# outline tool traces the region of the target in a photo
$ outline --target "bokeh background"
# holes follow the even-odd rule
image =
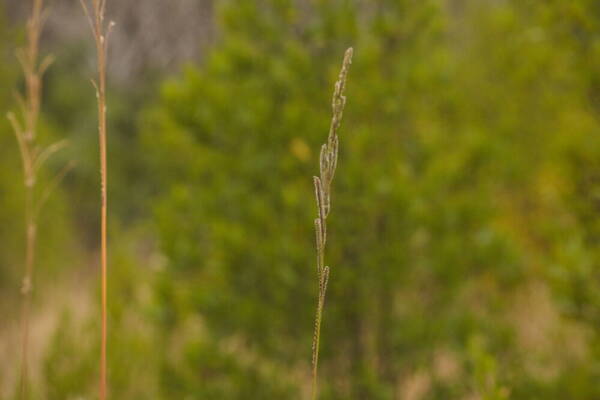
[[[310,386],[310,352],[316,292],[313,220],[316,214],[311,176],[317,173],[318,150],[327,135],[332,88],[346,47],[355,46],[347,90],[348,102],[340,136],[340,159],[334,183],[327,258],[332,270],[324,318],[320,371],[321,399],[600,400],[600,6],[596,0],[176,0],[108,1],[108,16],[117,23],[109,50],[109,377],[112,399],[306,399]],[[55,193],[41,217],[32,327],[32,386],[35,399],[95,399],[97,390],[99,343],[99,183],[95,97],[89,79],[95,74],[93,41],[77,0],[48,0],[49,15],[42,41],[43,52],[57,57],[46,77],[41,127],[43,143],[66,137],[71,145],[49,163],[46,179],[72,159],[78,164]],[[19,364],[19,292],[24,252],[22,175],[16,142],[6,120],[0,117],[0,399],[14,398]],[[0,113],[16,109],[13,91],[23,84],[13,50],[24,43],[24,22],[30,8],[27,1],[4,0],[0,5]]]

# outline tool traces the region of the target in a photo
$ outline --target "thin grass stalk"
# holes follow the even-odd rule
[[[348,71],[352,60],[353,48],[348,48],[345,54],[341,70],[335,86],[332,102],[332,109],[333,113],[327,141],[321,148],[320,157],[320,177],[313,176],[317,209],[317,216],[315,220],[317,263],[318,293],[312,348],[312,400],[316,400],[318,396],[318,367],[321,325],[330,270],[329,266],[325,266],[325,251],[327,236],[327,220],[331,207],[330,197],[331,185],[337,165],[339,139],[338,134],[346,101],[344,93]]]
[[[52,155],[65,146],[66,142],[61,141],[44,148],[37,144],[37,138],[41,99],[43,75],[52,62],[52,57],[46,57],[40,61],[39,56],[39,42],[45,19],[44,4],[43,0],[33,0],[31,13],[26,23],[26,46],[17,50],[16,54],[23,73],[25,84],[24,92],[15,94],[16,100],[19,107],[16,113],[11,112],[7,115],[17,140],[22,163],[24,180],[25,248],[24,274],[22,282],[21,293],[23,297],[21,307],[21,361],[19,391],[20,400],[28,398],[30,316],[37,235],[37,222],[40,211],[52,191],[58,184],[73,165],[70,164],[54,178],[53,183],[45,189],[44,194],[40,197],[36,196],[36,189],[38,173],[42,166]]]
[[[86,4],[85,0],[80,1],[90,24],[96,45],[97,61],[97,80],[92,80],[97,96],[99,145],[101,180],[101,290],[101,340],[99,396],[100,400],[105,400],[107,396],[107,271],[107,211],[108,207],[107,190],[107,143],[106,120],[106,61],[108,46],[108,39],[111,29],[114,25],[113,21],[107,24],[104,19],[106,4],[106,0],[92,0],[92,14]]]

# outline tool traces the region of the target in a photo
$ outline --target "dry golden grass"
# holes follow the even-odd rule
[[[108,39],[111,29],[114,25],[113,21],[107,24],[104,19],[106,6],[106,0],[92,0],[92,13],[86,4],[85,0],[81,0],[81,4],[88,19],[94,36],[97,54],[97,80],[92,81],[96,90],[98,113],[98,122],[101,182],[101,301],[101,345],[99,399],[105,400],[107,395],[107,358],[106,354],[107,342],[107,205],[107,149],[106,108],[106,61],[108,45]]]

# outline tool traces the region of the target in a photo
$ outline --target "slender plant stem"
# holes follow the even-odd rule
[[[52,57],[46,57],[39,61],[39,41],[44,22],[44,5],[43,0],[33,0],[32,11],[27,21],[26,32],[26,46],[17,50],[16,54],[22,70],[25,81],[25,88],[23,94],[17,93],[16,98],[20,110],[16,113],[9,112],[8,117],[16,137],[21,158],[24,178],[25,248],[24,274],[21,291],[23,297],[21,308],[21,361],[19,394],[21,400],[28,398],[29,364],[30,320],[37,235],[37,219],[42,208],[52,191],[64,177],[73,164],[68,166],[55,176],[51,185],[45,188],[44,193],[41,197],[36,196],[37,178],[39,170],[52,155],[65,146],[66,141],[60,141],[43,148],[37,142],[37,133],[42,91],[42,79],[46,70],[52,62]]]
[[[107,357],[106,353],[107,345],[107,204],[107,189],[106,124],[105,73],[105,55],[103,43],[100,40],[97,47],[98,53],[99,81],[98,90],[98,108],[99,130],[100,165],[101,171],[101,275],[101,297],[102,321],[101,358],[100,399],[104,400],[106,398],[107,376]],[[101,17],[96,13],[97,29],[101,23]]]
[[[101,250],[101,340],[99,396],[100,400],[105,400],[107,396],[107,212],[108,208],[107,189],[107,137],[106,114],[106,61],[108,45],[108,39],[113,23],[106,25],[104,19],[106,0],[92,0],[93,16],[90,12],[85,0],[81,0],[82,6],[89,21],[95,39],[97,58],[97,80],[93,81],[96,91],[97,98],[100,167],[101,175],[101,230],[100,234]]]
[[[320,159],[320,177],[314,177],[315,194],[317,206],[317,217],[315,221],[317,261],[318,293],[312,348],[312,382],[311,399],[316,400],[318,397],[318,367],[321,326],[326,293],[330,269],[325,264],[325,250],[327,235],[327,217],[330,211],[330,197],[331,185],[337,164],[339,138],[337,133],[340,127],[346,99],[344,93],[347,75],[352,59],[353,49],[349,48],[345,54],[341,70],[335,86],[332,102],[333,114],[327,142],[321,146]]]
[[[21,362],[19,392],[20,400],[29,398],[29,384],[30,320],[37,237],[37,221],[41,210],[52,192],[73,166],[71,162],[62,171],[55,175],[50,184],[45,187],[41,196],[37,195],[38,172],[47,160],[66,145],[66,141],[59,141],[46,147],[40,146],[37,142],[38,125],[42,93],[42,79],[46,70],[52,62],[52,57],[46,57],[39,61],[39,43],[45,17],[43,0],[33,0],[31,13],[27,21],[26,30],[26,46],[17,50],[16,54],[22,70],[25,82],[24,93],[16,93],[16,99],[19,106],[19,111],[15,113],[9,111],[8,118],[16,137],[21,158],[24,178],[25,240],[25,257],[24,274],[21,291],[23,297],[21,308]]]

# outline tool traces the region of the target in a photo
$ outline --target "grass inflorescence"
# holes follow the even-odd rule
[[[317,263],[318,293],[316,314],[312,347],[312,400],[317,399],[318,386],[317,381],[321,323],[330,269],[325,264],[325,251],[327,236],[327,220],[331,207],[331,185],[337,165],[339,141],[338,134],[346,101],[344,93],[348,71],[352,60],[353,48],[348,48],[345,54],[341,70],[335,86],[332,102],[332,108],[333,114],[330,126],[327,142],[322,145],[320,155],[320,176],[313,177],[317,207],[317,216],[315,220]]]

